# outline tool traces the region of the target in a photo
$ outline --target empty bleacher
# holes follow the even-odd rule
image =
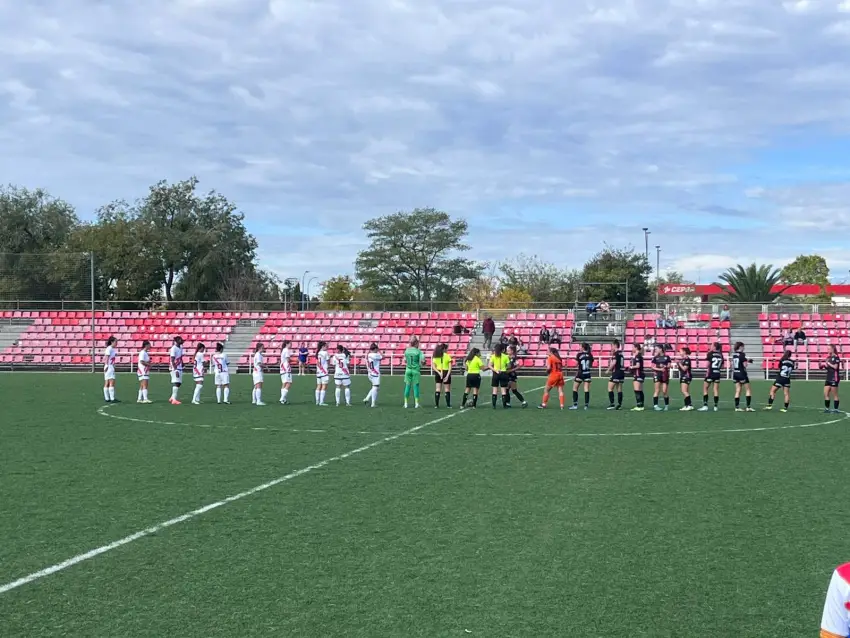
[[[504,324],[504,332],[507,337],[516,336],[521,343],[522,363],[523,368],[536,367],[544,367],[550,346],[539,342],[539,334],[544,325],[550,332],[556,329],[561,339],[560,351],[565,354],[569,351],[572,337],[572,331],[575,319],[573,313],[512,313],[507,315]],[[494,340],[498,339],[500,335],[495,335]]]

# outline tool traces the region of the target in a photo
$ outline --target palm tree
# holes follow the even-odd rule
[[[723,301],[730,303],[772,303],[790,286],[774,291],[774,287],[781,282],[781,271],[771,264],[758,266],[754,263],[746,267],[739,265],[728,269],[719,276],[720,282],[714,282],[725,292],[720,296]]]

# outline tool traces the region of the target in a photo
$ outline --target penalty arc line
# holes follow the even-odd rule
[[[0,594],[3,594],[91,559],[103,554],[197,517],[233,502],[238,501],[332,464],[352,457],[379,446],[415,433],[423,429],[451,419],[467,411],[459,411],[377,440],[349,451],[318,462],[249,489],[144,529],[120,539],[78,555],[0,586]]]

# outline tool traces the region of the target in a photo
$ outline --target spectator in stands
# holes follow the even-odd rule
[[[655,347],[656,341],[653,335],[647,335],[646,339],[644,343],[644,350],[651,352]]]
[[[608,320],[610,317],[610,306],[608,302],[603,300],[598,306],[598,310],[602,315],[603,319]]]
[[[805,345],[807,337],[804,331],[802,326],[799,326],[797,330],[794,334],[794,339],[795,345]]]
[[[665,321],[665,327],[674,329],[678,328],[678,323],[675,311],[674,309],[671,309]]]
[[[595,320],[598,309],[598,304],[592,301],[587,304],[586,308],[587,320]]]
[[[545,324],[541,328],[539,335],[539,343],[546,344],[548,345],[550,342],[551,335]]]
[[[453,329],[454,334],[457,335],[467,334],[470,331],[462,325],[459,319]]]
[[[794,343],[794,333],[790,328],[786,330],[782,338],[782,344],[785,346],[792,346]]]
[[[499,342],[502,346],[503,352],[506,351],[509,343],[509,339],[505,332],[503,331],[501,335],[500,334]]]
[[[665,317],[663,313],[664,312],[659,312],[656,318],[655,322],[656,328],[664,328],[665,326]]]
[[[491,316],[487,316],[484,320],[482,326],[482,332],[484,336],[484,343],[483,345],[486,350],[492,347],[492,339],[496,328],[495,323]]]
[[[549,344],[556,344],[561,345],[562,341],[561,337],[557,330],[557,328],[553,328],[550,337]]]
[[[720,318],[719,316],[721,322],[727,322],[731,321],[731,313],[728,305],[724,305],[720,313]]]

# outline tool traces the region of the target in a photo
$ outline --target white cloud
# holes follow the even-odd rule
[[[217,188],[242,206],[250,228],[264,241],[275,242],[260,252],[267,265],[287,271],[309,267],[325,276],[351,270],[364,219],[400,209],[433,205],[470,219],[476,255],[492,258],[515,251],[535,252],[566,265],[578,265],[605,242],[642,244],[641,226],[652,226],[666,267],[717,274],[733,260],[764,259],[780,263],[800,252],[823,251],[839,269],[845,266],[839,233],[849,221],[846,184],[810,182],[812,162],[822,168],[822,180],[846,173],[846,157],[798,158],[800,147],[835,148],[850,132],[850,76],[840,63],[848,54],[847,2],[832,0],[561,0],[391,0],[154,0],[136,4],[48,0],[36,4],[0,3],[0,134],[4,180],[48,189],[76,204],[84,215],[111,198],[141,196],[151,182],[199,174],[203,188]],[[493,236],[508,225],[504,248],[493,248]],[[318,249],[288,251],[294,243]]]

